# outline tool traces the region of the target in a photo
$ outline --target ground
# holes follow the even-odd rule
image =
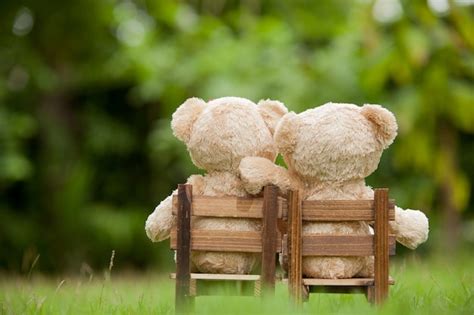
[[[419,259],[415,254],[392,263],[391,273],[396,280],[396,284],[391,287],[389,300],[381,310],[370,306],[362,295],[313,294],[302,310],[296,311],[289,305],[286,287],[282,284],[277,284],[276,298],[262,302],[257,298],[220,296],[214,297],[201,297],[196,300],[196,314],[295,314],[299,312],[305,314],[431,314],[474,314],[474,275],[470,256],[466,254],[463,258]],[[150,274],[132,275],[120,275],[112,273],[92,278],[66,277],[47,277],[36,275],[22,278],[9,276],[0,278],[0,314],[174,314],[174,283],[165,275]]]

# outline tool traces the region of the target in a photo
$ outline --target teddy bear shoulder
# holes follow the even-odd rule
[[[247,194],[245,190],[242,182],[239,177],[230,172],[217,172],[213,173],[209,173],[204,175],[193,175],[188,178],[187,183],[193,185],[193,194],[209,196],[226,196],[226,195],[242,197],[247,196]]]
[[[305,199],[310,200],[354,200],[373,199],[373,191],[370,187],[366,185],[364,180],[358,180],[342,183],[326,183],[322,182],[317,185],[305,189]]]

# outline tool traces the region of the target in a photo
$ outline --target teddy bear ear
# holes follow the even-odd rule
[[[266,99],[268,100],[260,100],[258,103],[258,110],[260,114],[265,122],[271,133],[274,134],[275,129],[279,121],[284,115],[288,113],[286,106],[282,102],[274,100]]]
[[[388,147],[393,141],[397,134],[398,126],[395,117],[393,113],[379,105],[365,104],[361,109],[361,113],[365,118],[371,122],[374,127],[378,141],[381,143],[384,149]]]
[[[186,143],[189,142],[193,126],[196,120],[204,109],[207,103],[201,99],[192,97],[188,99],[181,105],[177,109],[172,116],[171,126],[174,134],[177,138]]]
[[[293,152],[296,145],[296,137],[297,133],[294,130],[298,130],[297,125],[298,121],[297,116],[294,112],[290,112],[285,115],[279,122],[276,128],[274,136],[274,140],[280,153],[284,155],[289,154]]]

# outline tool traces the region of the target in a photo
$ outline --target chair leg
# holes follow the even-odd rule
[[[389,277],[389,235],[388,206],[389,202],[388,195],[388,189],[376,189],[374,193],[375,220],[374,225],[374,238],[375,242],[374,263],[374,299],[376,304],[382,304],[386,299],[388,295]]]
[[[288,199],[289,206],[288,213],[288,270],[288,282],[289,292],[293,302],[297,307],[301,306],[303,295],[302,266],[302,224],[301,203],[298,191],[290,191]]]
[[[277,246],[276,241],[278,233],[277,232],[278,208],[278,187],[271,185],[264,187],[264,201],[263,214],[262,237],[262,249],[261,282],[262,296],[270,295],[274,295],[276,266],[275,255]]]
[[[259,280],[254,282],[254,296],[256,297],[260,297],[261,295],[261,281]]]
[[[373,286],[367,286],[365,294],[367,299],[369,303],[374,304],[375,304],[375,287]]]
[[[191,268],[190,257],[191,249],[190,245],[191,235],[190,222],[192,198],[192,185],[178,185],[178,202],[177,225],[177,240],[176,273],[175,304],[175,312],[178,314],[187,314],[194,308],[194,297],[191,296],[191,291],[192,281],[190,275],[190,266]]]
[[[303,285],[301,294],[302,296],[302,302],[308,302],[309,300],[310,290],[309,286]]]

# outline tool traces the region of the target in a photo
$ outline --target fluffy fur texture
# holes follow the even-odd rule
[[[192,175],[186,182],[193,185],[193,194],[211,196],[249,196],[238,174],[238,167],[243,157],[254,156],[263,158],[270,163],[275,159],[277,152],[272,133],[280,117],[287,113],[286,107],[280,102],[268,100],[262,101],[258,105],[246,99],[234,97],[225,97],[206,102],[197,98],[190,98],[178,108],[174,114],[171,125],[175,136],[185,143],[195,165],[207,171],[207,175]],[[193,252],[191,258],[194,270],[207,273],[229,273],[242,274],[249,273],[257,261],[258,256],[251,254],[241,253]],[[175,223],[175,219],[172,215],[172,197],[169,196],[159,204],[151,215],[147,218],[145,229],[148,236],[152,241],[160,241],[168,238],[172,227]],[[208,219],[202,218],[192,220],[193,227],[200,229],[251,231],[257,231],[261,229],[259,221],[239,219]]]
[[[361,107],[350,104],[337,104],[329,103],[324,105],[298,114],[290,113],[284,116],[277,127],[274,135],[275,141],[288,166],[288,171],[260,158],[248,157],[242,160],[240,168],[241,176],[249,192],[257,194],[265,184],[273,183],[280,187],[283,193],[290,189],[298,189],[306,200],[373,199],[373,190],[365,184],[365,178],[376,170],[382,153],[393,141],[397,133],[397,124],[395,118],[391,112],[378,105],[365,105]],[[368,276],[373,274],[372,257],[306,257],[303,261],[303,272],[305,276],[319,278],[348,278],[356,275]],[[396,221],[391,225],[392,231],[396,234],[398,242],[413,249],[426,240],[428,235],[428,220],[422,212],[413,210],[405,210],[396,207]],[[364,222],[342,223],[306,223],[303,227],[304,234],[362,235],[372,234],[370,226]]]

